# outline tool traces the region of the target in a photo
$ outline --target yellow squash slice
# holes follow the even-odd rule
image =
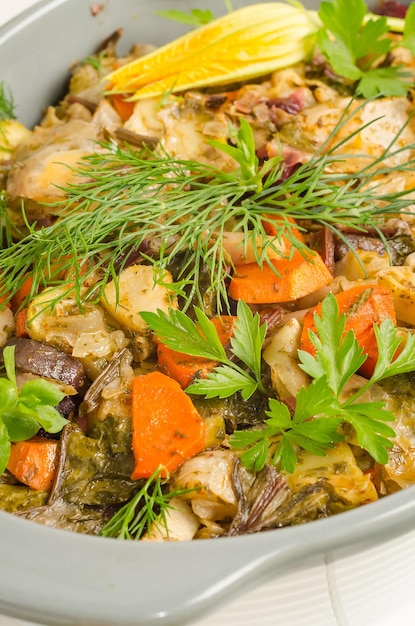
[[[129,94],[132,101],[190,89],[223,84],[259,76],[304,60],[310,52],[315,42],[313,37],[318,29],[318,22],[311,14],[296,6],[277,2],[251,5],[219,18],[120,68],[107,76],[107,94]]]

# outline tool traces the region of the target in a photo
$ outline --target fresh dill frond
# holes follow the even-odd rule
[[[104,73],[104,68],[103,64],[104,60],[107,55],[107,50],[103,50],[98,53],[84,58],[82,61],[82,65],[89,65],[93,67],[98,73]]]
[[[0,242],[3,247],[7,247],[11,245],[13,240],[12,233],[12,226],[10,218],[8,211],[8,199],[7,194],[5,190],[1,190],[0,193]]]
[[[172,498],[194,491],[193,489],[177,489],[167,492],[163,490],[163,486],[166,481],[160,478],[161,466],[155,470],[155,471],[129,502],[119,509],[117,513],[110,519],[101,531],[101,535],[105,537],[111,537],[120,539],[137,540],[141,538],[145,532],[150,532],[154,523],[160,524],[166,532],[167,536],[169,532],[167,515],[172,506],[171,502]]]
[[[232,271],[232,264],[223,244],[226,231],[242,233],[241,250],[252,244],[259,264],[274,267],[269,259],[271,251],[280,252],[277,245],[284,239],[300,250],[304,248],[294,230],[292,220],[300,227],[305,222],[327,227],[341,238],[343,225],[364,233],[368,228],[377,229],[389,217],[404,212],[414,203],[409,190],[391,192],[381,186],[383,176],[414,170],[415,159],[410,158],[402,165],[386,166],[384,160],[415,149],[415,145],[401,146],[397,136],[380,156],[365,163],[357,173],[330,173],[329,169],[345,157],[335,153],[345,140],[335,143],[326,154],[317,152],[286,177],[282,157],[272,157],[262,167],[255,155],[251,128],[242,122],[233,146],[224,145],[224,150],[234,158],[239,168],[226,172],[204,163],[172,157],[162,151],[152,151],[146,148],[140,152],[110,143],[100,146],[100,151],[86,157],[73,169],[78,183],[63,188],[66,198],[61,204],[50,205],[50,211],[62,215],[53,225],[39,229],[29,225],[29,235],[0,252],[0,295],[12,295],[22,283],[26,272],[31,271],[34,281],[34,292],[40,287],[65,282],[60,276],[78,265],[87,268],[87,273],[77,272],[74,278],[74,288],[78,302],[100,299],[109,280],[116,280],[130,252],[141,251],[149,264],[153,264],[159,276],[180,258],[180,268],[175,277],[177,291],[188,285],[184,311],[194,302],[202,308],[206,291],[215,300],[218,312],[229,308],[226,281]],[[203,293],[200,276],[203,268],[208,270],[209,284]],[[92,275],[96,277],[90,290],[85,288],[85,279]],[[275,240],[267,236],[267,225],[277,234]],[[347,113],[334,131],[332,137],[349,118]],[[59,271],[52,272],[57,263]]]
[[[0,82],[0,120],[11,119],[16,119],[15,109],[15,105],[13,95],[10,89],[6,86],[4,82]]]

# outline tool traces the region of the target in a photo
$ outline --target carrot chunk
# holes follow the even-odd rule
[[[373,327],[375,323],[379,326],[384,319],[391,319],[396,326],[396,318],[392,292],[387,288],[377,284],[369,285],[365,284],[353,287],[336,295],[340,314],[346,314],[345,332],[353,331],[360,346],[364,349],[367,359],[359,371],[363,376],[370,377],[373,373],[378,357],[378,349]],[[301,340],[301,349],[315,355],[315,349],[309,337],[309,330],[316,332],[314,318],[315,314],[321,315],[321,303],[318,306],[308,311],[304,318],[304,322]]]
[[[25,338],[29,337],[26,324],[28,316],[28,306],[17,312],[14,317],[15,321],[15,336],[19,338]]]
[[[19,481],[35,490],[44,491],[50,491],[55,477],[58,459],[59,449],[59,442],[54,440],[45,439],[40,437],[34,437],[28,440],[12,443],[11,448],[11,452],[7,468]]]
[[[135,102],[128,101],[126,98],[128,98],[128,94],[113,94],[110,99],[111,103],[121,118],[124,122],[128,120],[131,116],[134,111]]]
[[[10,303],[11,301],[11,308],[14,313],[18,312],[22,308],[31,292],[33,283],[33,278],[31,275],[27,275],[24,282],[21,286],[12,297]]]
[[[149,478],[161,464],[171,474],[185,460],[192,457],[203,449],[205,445],[205,426],[201,417],[191,401],[176,381],[158,371],[133,378],[132,393],[132,445],[135,461],[135,467],[131,477],[134,479]]]
[[[290,259],[272,260],[276,272],[269,266],[264,264],[262,268],[256,263],[236,266],[234,275],[231,280],[228,292],[231,297],[236,300],[242,300],[251,304],[281,303],[293,301],[316,291],[322,287],[327,285],[334,279],[318,253],[308,250],[306,258],[296,249]]]
[[[194,378],[198,376],[203,378],[217,366],[217,362],[203,358],[190,356],[171,349],[159,341],[157,347],[158,365],[161,371],[178,382],[183,389],[190,385]],[[232,336],[235,317],[231,316],[220,316],[220,317],[210,319],[215,326],[222,345],[226,344]]]

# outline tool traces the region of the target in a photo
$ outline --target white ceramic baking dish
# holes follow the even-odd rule
[[[48,528],[0,512],[0,612],[54,626],[128,626],[183,625],[240,593],[245,589],[281,572],[287,567],[304,563],[308,557],[349,544],[351,551],[374,545],[411,530],[415,523],[415,491],[411,487],[369,506],[305,525],[266,532],[262,534],[217,540],[158,544],[127,542],[80,535]],[[160,44],[182,33],[185,27],[155,18],[154,11],[171,8],[169,0],[103,0],[101,10],[94,18],[88,0],[43,0],[0,29],[0,79],[10,86],[16,100],[18,117],[29,126],[36,123],[44,106],[58,99],[64,90],[69,65],[94,51],[99,43],[117,28],[124,28],[121,50],[140,40]],[[218,15],[225,11],[223,0],[176,0],[173,7],[185,11],[195,7],[208,8]],[[249,3],[235,0],[232,5],[236,8]],[[317,2],[304,2],[308,8],[316,8]]]

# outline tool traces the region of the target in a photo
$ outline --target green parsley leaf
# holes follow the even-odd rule
[[[387,36],[389,29],[387,17],[377,17],[373,19],[366,19],[367,8],[363,0],[333,0],[333,2],[321,2],[319,14],[323,27],[318,34],[317,41],[320,50],[338,75],[357,82],[356,94],[368,99],[381,94],[385,96],[405,96],[411,85],[411,77],[401,66],[377,67],[375,64],[387,55],[397,45]],[[408,12],[404,28],[403,45],[407,45],[410,49],[415,46],[415,24],[414,9]]]
[[[174,9],[169,10],[161,11],[156,11],[156,15],[179,23],[186,24],[194,26],[200,26],[209,23],[215,19],[215,15],[208,9],[204,10],[200,9],[191,9],[189,13],[187,13]]]
[[[310,338],[316,350],[315,357],[304,351],[299,351],[298,355],[301,362],[300,367],[312,377],[317,379],[326,375],[328,384],[335,395],[339,395],[345,384],[355,372],[359,369],[366,359],[362,348],[360,348],[352,331],[344,334],[346,319],[344,315],[339,317],[339,313],[337,301],[333,294],[329,294],[323,301],[321,319],[317,314],[314,318],[318,333],[310,332]]]
[[[243,400],[249,399],[258,388],[264,394],[265,390],[261,378],[261,353],[266,331],[266,324],[260,325],[258,314],[254,315],[246,303],[238,301],[237,318],[231,343],[231,353],[247,367],[249,372],[227,356],[225,350],[220,341],[216,328],[201,309],[194,307],[197,323],[193,322],[186,314],[178,310],[170,310],[168,314],[160,310],[156,313],[148,312],[140,312],[141,316],[161,342],[170,348],[186,355],[217,361],[219,365],[203,379],[198,379],[186,388],[187,393],[201,395],[211,398],[216,397],[225,398],[237,392],[241,392]]]
[[[343,439],[343,435],[338,432],[339,427],[343,420],[337,410],[337,404],[333,402],[333,395],[328,386],[325,378],[321,378],[312,382],[309,387],[302,389],[298,395],[295,412],[293,418],[285,404],[273,398],[269,399],[269,408],[264,428],[247,431],[237,431],[230,437],[230,444],[233,449],[249,448],[240,455],[241,461],[248,469],[260,471],[267,461],[271,444],[278,444],[272,460],[274,464],[280,463],[281,469],[290,472],[294,471],[297,460],[296,446],[298,446],[316,455],[325,455],[327,449]]]
[[[345,333],[346,314],[339,315],[338,303],[334,295],[330,294],[323,300],[321,316],[315,315],[316,332],[310,332],[310,338],[316,350],[315,356],[299,350],[300,367],[313,378],[312,383],[297,394],[295,410],[292,416],[284,404],[275,399],[269,399],[268,418],[263,427],[235,433],[230,437],[230,444],[233,449],[244,451],[240,454],[241,462],[249,469],[259,471],[272,455],[273,464],[279,464],[282,470],[293,473],[297,459],[297,450],[303,449],[317,455],[324,455],[328,449],[345,438],[339,427],[345,422],[354,428],[359,445],[369,453],[377,463],[385,464],[388,460],[388,450],[393,446],[394,430],[388,422],[394,422],[394,415],[385,408],[385,402],[359,402],[359,397],[377,382],[399,374],[415,371],[415,335],[409,333],[404,341],[390,319],[384,320],[380,326],[374,326],[379,355],[372,377],[354,393],[344,399],[342,392],[346,384],[366,359],[352,331]]]
[[[391,439],[395,436],[395,432],[391,427],[384,423],[386,421],[394,421],[394,416],[389,412],[384,409],[384,403],[380,402],[373,403],[356,403],[349,406],[345,416],[346,421],[354,427],[359,444],[363,449],[367,450],[378,463],[385,464],[388,462],[388,454],[387,450],[393,446]]]
[[[329,31],[352,52],[358,47],[359,39],[359,33],[363,19],[367,12],[367,8],[363,0],[334,0],[331,2],[322,2],[319,11],[319,16],[326,29]]]
[[[381,67],[370,70],[364,73],[357,87],[356,91],[357,95],[361,95],[368,99],[381,95],[394,96],[405,96],[410,86],[410,79],[413,78],[410,73],[403,70],[397,66],[392,66],[388,67]]]
[[[402,43],[402,45],[410,50],[413,55],[415,55],[415,4],[412,2],[408,8],[405,20]]]
[[[281,463],[281,468],[289,472],[293,472],[297,456],[293,444],[299,446],[315,455],[325,455],[327,449],[344,438],[338,431],[342,419],[337,413],[337,407],[325,378],[323,377],[312,382],[308,388],[303,388],[297,396],[296,408],[292,420],[283,424],[280,419],[281,408],[276,400],[270,400],[270,411],[266,413],[272,418],[268,422],[279,428],[279,433],[283,437],[277,449],[273,461]]]
[[[3,473],[7,466],[10,455],[11,447],[10,439],[7,427],[3,421],[0,416],[0,475]]]
[[[394,360],[396,351],[402,342],[402,338],[397,330],[393,325],[392,320],[385,320],[379,327],[375,326],[375,334],[378,346],[379,356],[372,376],[371,381],[376,382],[397,375],[414,371],[415,369],[415,335],[408,332],[404,342],[404,347]]]
[[[241,455],[240,459],[243,465],[249,470],[255,472],[259,472],[264,466],[266,464],[269,452],[269,441],[267,437],[264,437],[263,439],[254,445],[249,448]]]
[[[238,312],[237,319],[235,323],[234,335],[231,339],[231,345],[233,354],[249,367],[258,382],[261,378],[261,351],[266,335],[266,324],[260,324],[260,319],[258,313],[253,315],[248,306],[242,300],[238,308]]]
[[[354,81],[359,80],[362,76],[362,72],[356,65],[354,55],[342,41],[333,41],[324,31],[320,31],[317,38],[317,42],[322,53],[329,60],[332,67],[337,74]]]
[[[214,326],[200,309],[195,306],[195,311],[200,327],[199,329],[196,325],[186,314],[179,310],[170,309],[168,314],[161,310],[156,313],[150,312],[140,312],[141,316],[161,342],[171,349],[192,356],[199,357],[221,362],[226,362],[227,358],[223,347],[218,337]],[[201,335],[200,329],[206,335]]]
[[[3,357],[7,378],[0,378],[0,395],[2,399],[0,407],[0,474],[5,470],[10,454],[10,443],[29,439],[38,433],[40,427],[51,433],[56,433],[61,431],[67,422],[55,408],[65,395],[55,384],[42,379],[34,379],[26,382],[19,391],[16,380],[14,353],[14,346],[6,346],[3,351]]]
[[[258,387],[258,383],[247,373],[235,370],[235,368],[227,365],[222,365],[215,368],[213,372],[207,374],[206,378],[199,379],[186,388],[188,394],[203,395],[207,398],[226,398],[231,396],[238,392],[240,392],[244,400],[248,399],[254,394]]]

